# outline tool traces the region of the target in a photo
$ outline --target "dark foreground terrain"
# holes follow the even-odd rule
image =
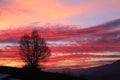
[[[30,70],[17,68],[7,67],[1,66],[0,68],[0,72],[1,74],[5,74],[10,75],[2,79],[0,79],[1,80],[85,80],[87,79],[81,78],[79,78],[75,77],[62,74],[58,73],[47,72],[36,70]],[[13,78],[15,79],[12,79]]]
[[[50,72],[55,72],[55,71],[60,73],[64,73],[70,75],[72,75],[78,77],[82,76],[83,78],[83,75],[86,79],[91,80],[120,80],[120,60],[113,62],[112,64],[108,64],[96,67],[85,69],[70,69],[68,68],[60,70],[50,70]]]
[[[26,69],[15,68],[2,66],[0,68],[0,80],[116,80],[120,80],[120,60],[119,60],[115,62],[114,63],[101,66],[97,67],[90,68],[86,69],[74,69],[76,70],[67,69],[67,71],[66,73],[66,69],[60,70],[56,70],[56,73],[55,70],[50,72],[46,72],[42,71],[29,69],[30,70]],[[3,78],[1,79],[1,77],[5,77]],[[8,76],[6,77],[3,76]]]

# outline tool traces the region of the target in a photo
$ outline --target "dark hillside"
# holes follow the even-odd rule
[[[0,69],[0,73],[8,74],[12,75],[8,77],[4,80],[9,80],[11,78],[17,78],[23,80],[42,80],[40,79],[45,80],[86,80],[82,78],[80,78],[80,79],[75,77],[62,74],[58,73],[47,72],[35,70],[29,70],[17,68],[7,67],[1,66]]]

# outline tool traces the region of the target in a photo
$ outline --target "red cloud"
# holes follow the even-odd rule
[[[85,61],[89,58],[95,58],[93,59],[99,58],[97,59],[104,58],[102,59],[109,58],[116,58],[116,59],[120,57],[119,55],[106,55],[106,54],[102,52],[120,52],[120,47],[119,38],[120,40],[119,33],[119,29],[117,29],[111,30],[114,28],[110,26],[110,27],[104,25],[103,27],[101,24],[101,26],[90,28],[82,29],[72,28],[72,29],[68,27],[55,27],[47,28],[39,27],[37,28],[41,35],[46,39],[51,50],[53,55],[50,57],[49,61],[44,65],[50,66],[54,64],[56,64],[56,68],[58,66],[74,66],[77,64],[79,64],[79,62],[76,62],[78,59],[84,61]],[[29,34],[31,31],[32,30],[27,28],[23,30],[21,29],[17,30],[8,30],[0,31],[0,43],[5,46],[4,50],[2,50],[1,56],[3,56],[7,58],[15,59],[19,59],[18,56],[13,56],[18,53],[18,43],[21,36],[25,33]],[[68,61],[73,63],[73,65],[64,65],[62,62],[62,65],[58,65],[60,61],[67,63],[67,59]],[[93,62],[88,61],[86,64],[90,63],[92,64],[88,66],[95,65],[100,65],[96,63],[98,62],[93,61]],[[4,43],[12,43],[12,45],[8,46],[4,45]],[[95,53],[100,52],[104,54],[101,55],[97,54]],[[89,52],[92,52],[92,54],[87,53]],[[82,53],[86,53],[87,54],[82,54]],[[15,45],[16,43],[16,47]]]

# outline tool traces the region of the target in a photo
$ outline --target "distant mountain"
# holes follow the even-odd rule
[[[120,60],[117,61],[111,64],[107,64],[102,66],[96,67],[85,69],[69,69],[55,70],[58,72],[70,75],[73,75],[79,77],[83,76],[87,78],[89,80],[120,80]],[[54,70],[50,70],[54,72],[56,71]]]

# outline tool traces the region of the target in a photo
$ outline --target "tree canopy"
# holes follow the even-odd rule
[[[47,59],[48,59],[48,58],[51,54],[51,52],[49,48],[46,44],[46,43],[45,39],[40,36],[38,32],[39,31],[34,30],[30,33],[32,34],[24,34],[20,39],[20,43],[19,41],[20,47],[20,53],[19,54],[22,60],[26,63],[26,67],[30,68],[34,68],[32,69],[37,68],[38,68],[39,62],[43,61]],[[40,65],[39,68],[41,68]]]

